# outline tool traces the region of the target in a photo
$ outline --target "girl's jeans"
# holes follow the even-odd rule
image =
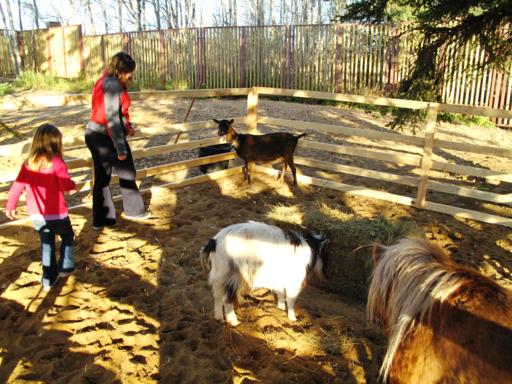
[[[59,272],[73,272],[75,268],[73,254],[73,241],[74,235],[69,216],[68,218],[57,220],[50,220],[46,221],[34,220],[34,226],[40,237],[41,241],[41,252],[43,273],[42,284],[45,286],[52,286],[57,279]],[[60,257],[57,263],[55,252],[55,235],[61,236]]]

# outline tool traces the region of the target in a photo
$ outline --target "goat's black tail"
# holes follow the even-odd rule
[[[296,136],[295,137],[297,140],[307,135],[305,134],[307,133],[304,133]]]
[[[200,251],[200,259],[203,270],[209,269],[209,265],[208,260],[209,262],[209,256],[211,252],[215,252],[216,250],[216,241],[214,238],[210,238],[208,242],[206,244]]]

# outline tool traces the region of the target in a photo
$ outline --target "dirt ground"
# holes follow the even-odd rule
[[[75,246],[76,274],[62,280],[47,294],[40,289],[39,243],[30,224],[2,229],[0,235],[0,382],[22,383],[376,383],[386,341],[380,332],[366,323],[364,302],[322,286],[307,286],[297,303],[298,322],[290,324],[284,312],[276,308],[273,296],[268,290],[258,290],[237,308],[237,314],[243,324],[233,329],[213,320],[213,300],[198,255],[200,247],[223,226],[252,219],[282,225],[302,225],[308,221],[306,215],[323,203],[351,215],[364,218],[412,221],[422,228],[428,238],[439,243],[458,261],[477,269],[512,289],[512,232],[506,228],[419,210],[381,201],[356,197],[330,190],[278,182],[272,177],[257,173],[251,186],[244,184],[241,175],[178,189],[161,188],[144,197],[154,216],[144,224],[119,220],[118,226],[97,232],[92,229],[90,207],[73,210],[71,217],[76,237]],[[88,106],[70,106],[61,108],[2,112],[0,119],[5,125],[0,134],[0,144],[14,143],[30,136],[34,126],[51,121],[69,135],[82,135],[89,111]],[[259,110],[261,115],[385,130],[388,117],[340,107],[302,104],[262,99]],[[181,120],[188,106],[189,100],[133,103],[132,118],[140,126],[161,126]],[[512,148],[512,135],[507,131],[441,124],[438,128],[439,138]],[[197,100],[189,121],[244,116],[246,107],[243,99]],[[418,148],[349,137],[310,133],[307,139],[419,154]],[[411,167],[386,165],[362,159],[301,150],[298,154],[400,174],[415,174]],[[477,165],[507,172],[510,160],[489,156],[471,156],[451,151],[441,151],[435,157],[467,165]],[[333,175],[300,167],[300,172],[412,196],[415,189],[344,175]],[[453,183],[510,193],[510,184],[489,185],[478,179],[438,173],[433,177],[451,178]],[[186,152],[137,161],[137,168],[196,156],[197,151]],[[434,201],[469,207],[477,204],[440,193],[427,196]],[[159,145],[174,141],[174,136],[162,136],[132,142],[132,148]],[[22,159],[0,159],[2,175],[16,171]],[[482,203],[479,208],[511,217],[510,208]],[[178,174],[170,174],[143,181],[142,187],[173,180]],[[272,214],[279,207],[292,207],[296,214],[281,220]],[[74,158],[87,155],[86,149],[78,148],[66,154]],[[331,247],[330,258],[343,258],[345,253]],[[91,199],[82,195],[69,200],[71,205]],[[72,174],[78,180],[87,177],[86,170]],[[195,137],[213,136],[214,132],[200,131]],[[197,170],[190,170],[190,177],[199,174]],[[0,199],[5,202],[5,185]]]

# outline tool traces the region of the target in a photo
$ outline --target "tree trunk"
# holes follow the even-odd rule
[[[104,22],[105,29],[105,33],[107,34],[109,33],[108,18],[106,10],[106,4],[102,2],[101,7],[102,5],[102,14]]]
[[[18,0],[18,14],[19,20],[20,32],[23,32],[24,29],[23,28],[22,18],[21,5],[21,0]]]
[[[178,16],[180,20],[179,21],[179,26],[182,27],[184,25],[183,20],[184,22],[183,13],[183,9],[181,1],[178,2],[178,0],[177,1],[177,5],[178,5],[177,9],[179,9]]]
[[[153,3],[157,25],[157,29],[160,30],[161,30],[160,11],[160,1],[158,0],[154,0]]]
[[[69,0],[71,11],[71,23],[68,23],[74,25],[78,24],[77,19],[76,11],[75,0]],[[60,13],[64,16],[68,13],[64,11]]]
[[[147,30],[147,21],[146,4],[146,0],[141,0],[141,5],[142,13],[141,11],[142,21],[142,30]]]
[[[117,0],[118,12],[118,14],[119,32],[123,32],[123,25],[122,8],[122,0]]]
[[[91,31],[93,35],[97,35],[96,31],[94,19],[92,13],[91,4],[91,0],[87,0],[86,3],[87,12],[89,16],[89,18],[91,25]]]
[[[142,0],[137,0],[137,28],[140,33],[142,30]]]
[[[39,19],[38,7],[36,1],[37,0],[33,0],[34,14],[34,19],[36,27],[36,29],[39,29],[39,23],[38,19]]]
[[[13,18],[10,4],[10,0],[5,0],[6,7],[9,20],[10,36],[10,42],[11,48],[14,53],[14,59],[16,74],[19,75],[21,70],[20,63],[20,52],[17,39],[16,38],[16,32],[14,26]],[[7,28],[7,25],[3,11],[2,10],[2,15],[4,19],[4,23]]]
[[[172,29],[173,25],[172,10],[172,1],[170,0],[165,0],[165,17],[167,24],[167,29]]]
[[[238,25],[237,14],[237,1],[235,0],[233,0],[233,26],[237,26]]]

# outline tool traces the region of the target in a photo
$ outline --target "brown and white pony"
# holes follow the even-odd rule
[[[367,309],[370,321],[379,324],[388,337],[388,345],[380,373],[384,383],[512,383],[512,293],[489,278],[473,270],[456,265],[441,248],[423,239],[403,239],[395,245],[386,247],[377,244],[373,249],[374,269],[369,290]]]

